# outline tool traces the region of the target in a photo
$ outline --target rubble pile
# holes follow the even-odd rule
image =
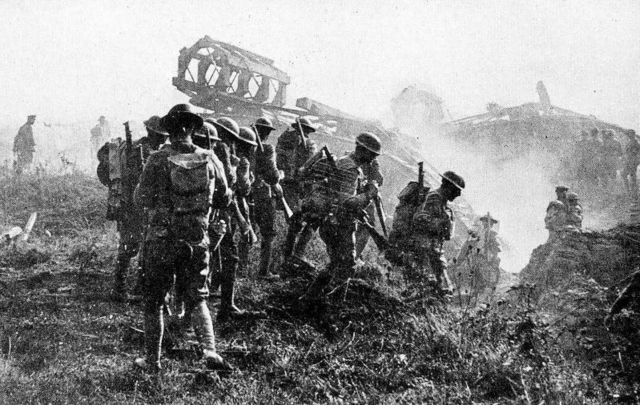
[[[532,253],[530,261],[521,273],[521,279],[523,283],[536,284],[542,291],[563,285],[569,285],[577,279],[587,280],[592,279],[602,286],[609,287],[613,286],[625,279],[640,263],[640,224],[624,224],[603,232],[590,231],[580,232],[568,232],[556,240],[550,241],[536,248]]]

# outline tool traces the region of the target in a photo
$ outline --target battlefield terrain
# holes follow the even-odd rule
[[[368,247],[355,279],[329,299],[327,306],[306,308],[298,299],[313,274],[298,273],[270,283],[255,277],[255,264],[240,278],[239,305],[263,312],[264,316],[223,324],[215,323],[217,348],[237,369],[226,375],[205,370],[191,341],[168,335],[163,375],[156,379],[132,367],[134,358],[142,354],[142,310],[139,302],[115,303],[109,296],[117,247],[115,224],[104,219],[106,189],[93,177],[74,170],[62,175],[41,171],[16,179],[6,167],[0,178],[1,210],[0,225],[23,225],[32,212],[40,214],[29,240],[3,247],[0,256],[0,403],[14,404],[113,403],[275,403],[512,403],[636,403],[640,401],[640,356],[637,313],[625,310],[607,331],[602,320],[628,274],[640,264],[640,226],[623,225],[604,232],[588,232],[565,245],[543,245],[535,251],[521,281],[514,275],[496,291],[473,302],[458,294],[448,304],[438,299],[416,299],[398,271],[379,258],[373,246]],[[325,256],[320,240],[313,241],[308,257],[321,267]],[[218,299],[214,296],[209,303],[214,315]],[[135,282],[135,274],[130,274],[130,286]]]

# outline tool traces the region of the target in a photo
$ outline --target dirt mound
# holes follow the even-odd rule
[[[586,279],[593,279],[603,286],[610,287],[626,278],[634,268],[640,265],[640,223],[631,225],[620,225],[607,231],[601,232],[590,231],[578,233],[567,233],[557,240],[543,244],[533,251],[530,261],[521,273],[521,280],[525,283],[535,284],[543,290],[553,288],[577,278]]]

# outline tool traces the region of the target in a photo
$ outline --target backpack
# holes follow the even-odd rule
[[[420,186],[418,182],[411,181],[407,185],[398,195],[399,202],[394,211],[392,226],[389,239],[391,243],[395,243],[403,237],[409,236],[412,232],[412,225],[413,217],[424,201],[429,190],[429,186]]]
[[[207,213],[212,202],[215,185],[214,180],[211,176],[209,163],[210,159],[209,151],[173,155],[168,158],[170,165],[171,195],[173,206],[173,212],[179,214],[183,214],[203,212]]]
[[[108,187],[110,185],[109,170],[109,143],[105,143],[97,152],[98,163],[97,170],[97,176],[99,180],[103,185]]]

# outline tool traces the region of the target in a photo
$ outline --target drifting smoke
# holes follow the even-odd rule
[[[90,142],[90,131],[97,122],[88,121],[69,123],[50,123],[46,121],[37,119],[33,127],[33,132],[36,150],[34,155],[33,168],[38,168],[49,173],[61,173],[72,170],[94,173],[97,163],[97,159]],[[8,125],[0,128],[0,160],[5,167],[11,167],[14,159],[12,151],[14,138],[18,131],[22,124]],[[133,141],[145,135],[144,126],[138,122],[130,122]],[[125,138],[123,126],[118,124],[119,120],[113,120],[117,123],[110,122],[112,138]]]
[[[554,185],[548,180],[549,174],[554,172],[555,164],[549,156],[524,155],[517,159],[498,163],[472,146],[458,143],[447,137],[437,129],[431,128],[427,130],[414,128],[404,130],[411,136],[418,139],[422,154],[427,161],[441,172],[452,169],[465,178],[466,186],[462,196],[473,208],[477,215],[489,213],[500,222],[497,227],[504,244],[501,256],[501,266],[508,272],[519,272],[528,262],[531,251],[546,240],[548,234],[544,225],[544,218],[547,205],[554,197]]]

